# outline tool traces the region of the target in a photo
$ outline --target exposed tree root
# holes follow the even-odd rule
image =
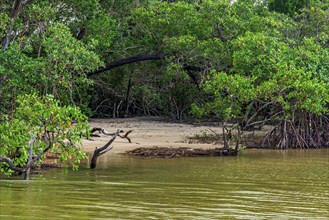
[[[312,148],[329,147],[329,118],[326,116],[319,116],[309,113],[300,113],[291,120],[283,119],[275,126],[273,130],[267,133],[263,141],[263,147],[281,149],[294,148],[307,149]]]

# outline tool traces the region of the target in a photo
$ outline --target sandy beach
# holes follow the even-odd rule
[[[156,117],[140,117],[142,118],[114,119],[91,119],[90,122],[91,127],[100,127],[105,129],[110,132],[114,132],[118,129],[125,131],[132,130],[134,131],[128,135],[131,139],[132,143],[128,143],[127,139],[117,138],[113,144],[114,148],[108,153],[113,154],[124,153],[127,151],[142,147],[184,147],[208,149],[222,146],[213,144],[193,143],[187,140],[187,136],[193,136],[197,134],[201,134],[205,132],[210,133],[213,131],[220,135],[222,129],[218,123],[198,124],[185,123],[171,122],[165,119]],[[103,146],[111,137],[100,133],[100,137],[93,137],[92,140],[83,140],[83,150],[87,152],[91,152],[97,147]]]

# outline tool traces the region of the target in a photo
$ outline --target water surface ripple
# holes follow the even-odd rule
[[[78,172],[67,169],[53,169],[41,175],[33,175],[31,181],[23,181],[16,178],[0,178],[0,219],[174,219],[329,219],[329,149],[307,151],[276,151],[248,150],[241,157],[199,158],[152,159],[135,158],[109,154],[100,159],[97,170],[91,170],[87,168],[87,161]]]

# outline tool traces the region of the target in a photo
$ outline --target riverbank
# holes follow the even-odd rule
[[[174,148],[183,147],[209,149],[211,149],[222,146],[220,144],[204,143],[198,143],[187,140],[187,136],[193,136],[207,132],[210,132],[208,128],[221,135],[221,128],[218,123],[210,123],[206,125],[203,125],[184,123],[171,122],[159,117],[142,117],[140,118],[116,119],[91,119],[90,122],[91,127],[100,127],[112,132],[116,131],[118,128],[125,132],[129,130],[134,130],[128,135],[131,139],[132,143],[130,143],[125,139],[117,138],[113,144],[114,148],[108,153],[116,154],[123,153],[142,147],[170,147]],[[100,137],[93,137],[92,140],[83,140],[83,150],[87,152],[91,152],[97,147],[103,146],[111,137],[101,134]]]
[[[133,130],[129,135],[131,139],[132,143],[130,143],[125,139],[117,138],[112,145],[115,147],[108,153],[115,154],[119,154],[134,150],[138,148],[177,148],[208,149],[222,148],[224,144],[220,141],[222,130],[221,124],[217,122],[201,123],[184,123],[172,122],[167,119],[159,117],[139,117],[141,118],[101,119],[91,119],[90,122],[91,127],[100,127],[105,129],[108,131],[113,132],[119,129],[124,131]],[[111,137],[101,134],[100,137],[93,137],[92,140],[83,140],[83,151],[90,152],[94,151],[95,147],[102,147]],[[257,145],[257,141],[260,140],[259,135],[265,134],[263,130],[262,132],[254,133],[250,132],[245,140],[246,144],[253,145]],[[199,137],[208,141],[200,141],[194,138]]]

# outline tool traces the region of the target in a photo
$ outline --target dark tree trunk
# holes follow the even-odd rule
[[[126,109],[125,114],[127,118],[129,115],[129,98],[132,85],[131,75],[129,78],[127,89],[126,98]]]
[[[29,144],[29,148],[28,152],[29,156],[28,155],[28,160],[25,173],[24,178],[24,180],[29,180],[30,176],[30,173],[31,167],[33,163],[33,148],[34,138],[31,138]]]
[[[240,128],[238,124],[237,127],[237,137],[235,149],[235,152],[238,153],[239,152],[241,137],[242,139],[241,135]]]
[[[96,149],[95,151],[92,158],[90,165],[90,166],[91,169],[95,169],[97,165],[97,160],[99,156],[100,155],[96,155]]]
[[[113,146],[110,146],[119,134],[120,131],[118,129],[117,131],[113,136],[104,146],[100,148],[96,147],[94,151],[93,156],[91,161],[90,166],[91,169],[95,169],[97,165],[97,161],[98,157],[104,154],[113,148]]]
[[[87,73],[87,76],[90,77],[98,74],[112,69],[118,67],[129,64],[137,62],[145,61],[150,60],[159,60],[164,58],[170,55],[171,54],[165,53],[154,53],[152,54],[141,54],[118,60],[106,63],[105,67],[102,67],[97,70],[96,71]]]
[[[78,33],[76,37],[77,40],[81,40],[85,34],[86,32],[86,28],[84,27],[82,27]]]
[[[9,37],[13,31],[13,29],[14,23],[20,13],[23,9],[23,7],[32,2],[34,0],[24,0],[26,1],[20,0],[15,0],[14,5],[13,3],[13,8],[11,12],[10,17],[12,20],[11,24],[10,25],[8,31],[7,29],[7,34],[1,39],[2,49],[5,50],[8,48],[10,41]]]

